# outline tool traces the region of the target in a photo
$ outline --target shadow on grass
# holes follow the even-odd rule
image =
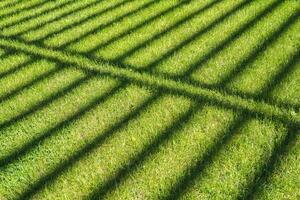
[[[31,150],[38,144],[42,142],[52,135],[56,134],[59,130],[77,120],[96,106],[101,103],[105,101],[123,87],[119,85],[102,95],[94,99],[92,102],[85,106],[81,108],[75,113],[69,117],[60,122],[53,127],[51,128],[34,139],[28,142],[24,145],[11,154],[1,159],[0,163],[0,167],[3,167],[23,156]],[[78,81],[68,88],[65,89],[66,91],[55,97],[56,99],[62,96],[64,96],[69,92],[90,79],[91,77],[92,76],[88,76]],[[31,113],[28,114],[33,114],[36,110],[33,109]],[[40,105],[41,107],[46,105]]]
[[[92,55],[96,53],[99,49],[104,48],[109,45],[115,42],[120,40],[130,34],[145,26],[159,18],[162,17],[187,4],[186,2],[182,1],[180,3],[157,15],[132,28],[131,28],[125,32],[101,44],[96,46],[97,47],[92,48],[87,52],[84,54],[88,55]],[[139,46],[122,55],[119,59],[120,60],[127,55],[129,55],[131,51],[135,53],[138,49],[146,46],[156,39],[169,32],[177,27],[178,27],[184,23],[197,15],[202,12],[214,6],[217,2],[218,1],[212,1],[212,2],[192,13],[186,17],[178,21],[178,22],[171,26],[167,28],[160,33],[151,37],[152,38],[143,43],[138,45]]]
[[[281,162],[281,158],[286,156],[289,152],[295,145],[297,134],[300,134],[299,129],[294,128],[290,128],[287,130],[287,134],[284,139],[284,140],[280,142],[281,143],[277,145],[272,153],[271,158],[267,161],[266,161],[265,165],[262,169],[257,175],[254,182],[252,182],[248,187],[248,192],[241,197],[244,199],[250,200],[255,198],[253,197],[258,194],[261,190],[261,186],[262,186],[269,183],[269,179],[271,175],[275,173],[279,163]]]
[[[57,10],[55,9],[60,9],[61,7],[65,7],[69,6],[72,2],[73,1],[68,1],[63,3],[53,7],[54,8],[50,8],[46,9],[43,13],[34,14],[30,16],[27,16],[16,21],[7,25],[1,26],[1,29],[9,28],[15,26],[17,26],[19,24],[25,23],[32,19],[36,19],[38,17],[51,12]],[[18,36],[24,32],[22,32],[17,34],[14,36]]]
[[[118,130],[125,126],[130,120],[134,119],[150,105],[159,97],[158,93],[154,95],[146,100],[140,105],[121,119],[116,123],[109,128],[102,134],[97,137],[87,145],[77,151],[67,159],[65,160],[51,172],[47,174],[43,177],[38,180],[29,190],[20,195],[18,199],[27,199],[31,197],[38,191],[45,187],[45,184],[55,180],[58,176],[67,170],[76,162],[86,155],[86,154],[102,144],[113,134]],[[128,83],[122,82],[119,89],[123,88]],[[108,98],[111,94],[107,96]],[[98,102],[97,104],[102,103]]]
[[[58,30],[54,30],[52,31],[48,34],[42,37],[35,41],[35,43],[42,44],[43,44],[44,41],[48,39],[64,32],[78,26],[82,25],[92,19],[99,16],[104,15],[109,12],[113,10],[115,10],[129,3],[134,0],[123,0],[123,1],[104,9],[98,12],[94,13],[90,13],[90,15],[82,17],[79,21],[73,22],[71,24],[65,25]]]
[[[180,78],[185,79],[189,77],[193,72],[197,70],[205,63],[212,58],[231,44],[236,40],[243,34],[248,30],[251,28],[267,15],[270,13],[280,5],[284,2],[281,1],[274,1],[271,5],[266,8],[256,16],[248,22],[242,25],[227,38],[216,46],[194,64],[188,67],[188,71],[187,69],[183,74],[179,76]]]
[[[40,1],[39,3],[31,5],[31,6],[18,9],[15,9],[10,12],[3,14],[0,13],[0,17],[2,18],[14,15],[22,12],[27,11],[38,8],[39,7],[49,2],[47,1]],[[17,4],[20,4],[24,3],[24,1],[21,1]],[[14,5],[15,7],[16,5],[16,4]]]
[[[292,14],[285,23],[284,23],[263,42],[246,58],[239,64],[234,68],[234,71],[224,78],[216,87],[220,87],[226,85],[231,82],[234,78],[240,75],[246,68],[245,66],[248,66],[255,61],[260,54],[262,52],[266,50],[272,43],[276,42],[277,39],[288,30],[288,28],[292,26],[293,24],[297,22],[298,18],[299,18],[300,12],[297,12]]]
[[[87,32],[76,38],[77,37],[75,37],[70,40],[66,42],[57,49],[62,50],[63,50],[69,45],[75,43],[88,36],[88,35],[92,35],[96,33],[98,32],[96,31],[102,30],[114,24],[119,22],[128,17],[133,15],[150,7],[156,3],[158,3],[155,1],[151,1],[147,3],[134,9],[129,12],[123,14],[110,21],[95,27],[93,27],[93,29]],[[69,28],[76,28],[76,26]]]
[[[89,194],[87,199],[97,199],[102,196],[105,196],[108,192],[113,190],[119,184],[129,176],[131,172],[135,171],[142,163],[146,161],[147,157],[154,153],[158,151],[158,147],[165,142],[169,140],[176,131],[184,126],[186,122],[190,120],[190,119],[201,107],[198,105],[193,105],[190,109],[181,114],[181,116],[168,127],[157,136],[150,145],[144,147],[142,151],[138,153],[138,155],[131,160],[128,161],[126,166],[122,167],[117,171],[113,177],[112,177],[101,186],[96,186],[96,189],[90,194]]]

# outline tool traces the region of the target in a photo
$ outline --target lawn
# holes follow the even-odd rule
[[[83,0],[0,0],[0,200],[47,199],[64,199],[68,200],[85,199],[168,199],[209,199],[286,199],[293,200],[300,199],[300,0]]]

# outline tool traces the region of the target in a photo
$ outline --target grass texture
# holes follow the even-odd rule
[[[0,200],[53,199],[73,200],[78,199],[196,199],[300,199],[300,4],[299,0],[280,1],[276,0],[124,0],[55,0],[51,1],[33,0],[0,0]]]

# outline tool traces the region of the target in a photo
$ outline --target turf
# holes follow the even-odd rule
[[[292,199],[300,199],[300,55],[300,2],[296,0],[283,1],[271,0],[158,0],[88,0],[84,1],[68,0],[43,1],[39,0],[1,0],[0,6],[0,199],[71,199]]]

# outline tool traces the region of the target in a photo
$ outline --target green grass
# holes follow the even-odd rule
[[[278,199],[300,199],[300,170],[300,64],[300,2],[296,0],[283,1],[271,0],[248,1],[244,0],[158,0],[93,0],[81,1],[1,0],[0,6],[0,199],[70,199]]]

